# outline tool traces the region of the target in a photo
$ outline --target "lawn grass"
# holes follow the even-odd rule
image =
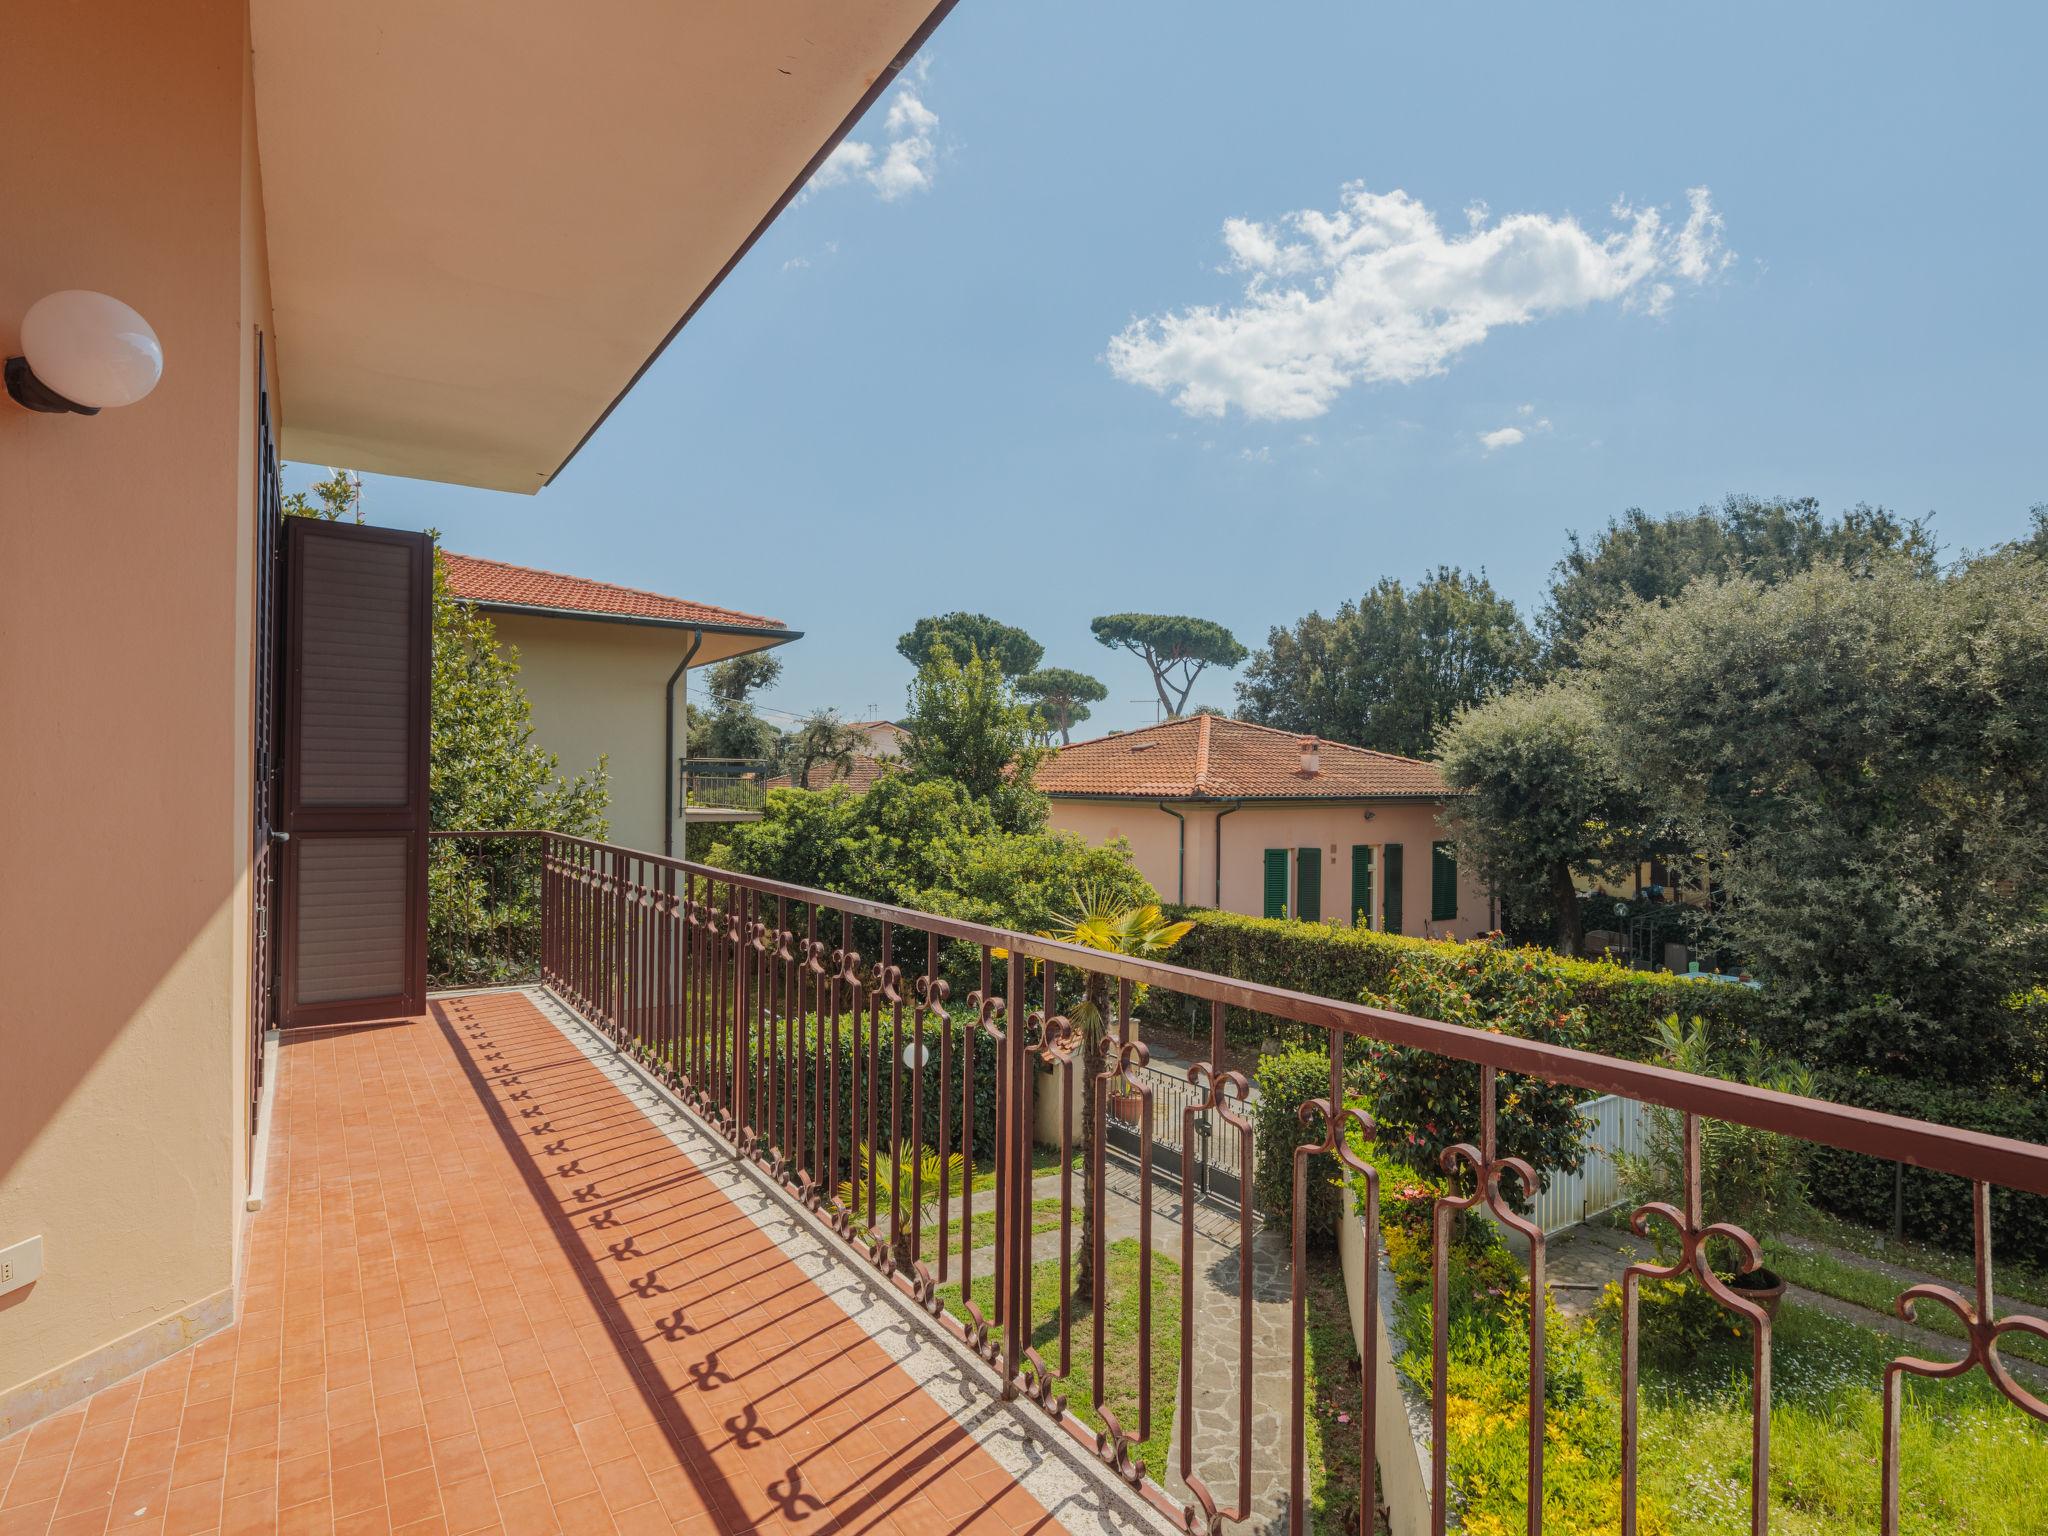
[[[1845,1262],[1831,1254],[1789,1247],[1776,1239],[1764,1239],[1762,1245],[1766,1263],[1790,1284],[1870,1309],[1887,1320],[1897,1317],[1892,1304],[1903,1287],[1893,1276]],[[1962,1324],[1948,1308],[1926,1301],[1916,1306],[1914,1321],[1932,1331],[1961,1341],[1968,1337]],[[2011,1332],[1999,1339],[1999,1353],[2048,1365],[2048,1342]],[[1974,1299],[1974,1290],[1966,1279],[1961,1292],[1966,1303]]]
[[[1783,1306],[1773,1328],[1771,1527],[1776,1536],[1826,1536],[1877,1529],[1882,1370],[1901,1350],[1887,1334],[1794,1302]],[[1912,1536],[2048,1536],[2048,1429],[1999,1396],[1981,1372],[1953,1382],[1905,1381],[1901,1531]],[[1728,1336],[1674,1362],[1646,1316],[1642,1405],[1640,1529],[1644,1536],[1716,1536],[1745,1527],[1749,1496],[1749,1346]],[[1453,1314],[1447,1400],[1451,1470],[1469,1536],[1510,1536],[1526,1526],[1526,1294],[1500,1296],[1468,1292]],[[1547,1358],[1545,1528],[1557,1536],[1612,1536],[1619,1524],[1619,1341],[1611,1309],[1577,1323],[1551,1313]],[[1409,1291],[1400,1298],[1407,1337],[1421,1343],[1401,1360],[1408,1378],[1427,1390],[1429,1321],[1426,1292]]]
[[[1121,1239],[1106,1245],[1106,1293],[1103,1392],[1106,1405],[1128,1431],[1138,1426],[1140,1249],[1136,1239]],[[1152,1257],[1151,1313],[1150,1434],[1133,1450],[1155,1482],[1164,1478],[1177,1394],[1181,1325],[1179,1265],[1155,1251]],[[1094,1429],[1103,1427],[1093,1411],[1092,1308],[1076,1302],[1071,1313],[1072,1372],[1061,1383],[1070,1415]],[[1059,1265],[1056,1260],[1036,1264],[1032,1270],[1032,1345],[1049,1366],[1058,1367]],[[983,1276],[973,1281],[973,1299],[986,1315],[993,1303],[993,1278]],[[937,1294],[950,1313],[965,1320],[958,1284],[942,1287]]]
[[[1341,1267],[1333,1255],[1312,1255],[1306,1282],[1305,1352],[1309,1411],[1304,1422],[1306,1489],[1312,1536],[1356,1536],[1359,1501],[1367,1486],[1360,1476],[1359,1429],[1362,1410],[1362,1384]],[[1384,1529],[1375,1516],[1375,1531]]]
[[[1911,1240],[1896,1240],[1888,1233],[1841,1219],[1813,1208],[1787,1219],[1784,1231],[1868,1258],[1924,1272],[1968,1294],[1974,1283],[1973,1261],[1969,1256]],[[2001,1262],[1997,1268],[1997,1292],[2042,1307],[2048,1307],[2048,1275],[2019,1262]]]
[[[993,1245],[995,1237],[995,1211],[991,1210],[976,1210],[972,1215],[968,1246],[969,1252]],[[1061,1204],[1057,1196],[1034,1200],[1031,1230],[1034,1234],[1057,1228],[1061,1219]],[[935,1262],[939,1256],[941,1235],[934,1220],[921,1231],[920,1257],[929,1262]],[[962,1251],[958,1241],[961,1222],[956,1218],[947,1223],[943,1237],[954,1254]],[[1075,1227],[1078,1248],[1079,1220]]]
[[[1779,1536],[1821,1536],[1877,1529],[1882,1368],[1898,1351],[1892,1339],[1797,1303],[1786,1305],[1774,1326],[1772,1441],[1772,1530]],[[1902,1441],[1901,1532],[1919,1536],[2042,1536],[2048,1525],[2048,1430],[1999,1397],[1981,1373],[1951,1383],[1906,1380]],[[1642,1467],[1645,1511],[1654,1507],[1670,1536],[1707,1536],[1739,1528],[1748,1500],[1747,1346],[1733,1347],[1706,1352],[1679,1375],[1646,1378]]]
[[[1032,1151],[1032,1179],[1059,1173],[1060,1165],[1059,1149],[1035,1144]],[[993,1165],[978,1165],[973,1180],[973,1188],[977,1193],[995,1188],[997,1175]],[[1085,1154],[1078,1150],[1073,1153],[1072,1165],[1076,1174],[1075,1195],[1077,1202],[1083,1197],[1083,1185],[1080,1178],[1086,1167]]]

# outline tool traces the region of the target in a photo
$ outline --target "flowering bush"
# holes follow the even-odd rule
[[[1498,1034],[1575,1047],[1584,1046],[1585,1011],[1572,1003],[1570,986],[1556,968],[1531,951],[1475,944],[1419,949],[1396,962],[1384,991],[1361,994],[1366,1004]],[[1383,1136],[1404,1142],[1408,1157],[1420,1166],[1435,1167],[1443,1150],[1462,1141],[1477,1145],[1480,1127],[1479,1068],[1421,1050],[1372,1041],[1365,1050],[1364,1084]],[[1498,1152],[1527,1159],[1540,1173],[1577,1171],[1586,1156],[1585,1128],[1576,1106],[1585,1095],[1579,1090],[1503,1073],[1499,1080]],[[1524,1210],[1536,1191],[1521,1190],[1512,1176],[1503,1181],[1503,1195]]]

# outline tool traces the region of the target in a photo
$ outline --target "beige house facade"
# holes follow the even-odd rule
[[[1139,869],[1167,901],[1259,916],[1292,918],[1424,936],[1467,939],[1496,926],[1490,894],[1460,863],[1442,812],[1450,793],[1430,764],[1204,714],[1065,747],[1040,767],[1036,782],[1051,800],[1051,824],[1097,843],[1127,839]]]
[[[11,387],[0,399],[0,689],[8,724],[0,736],[0,971],[0,1246],[13,1279],[0,1288],[0,1438],[229,1325],[242,1303],[242,1229],[264,1192],[262,1071],[271,995],[257,956],[282,939],[252,895],[276,833],[258,821],[259,676],[270,663],[259,621],[279,457],[532,494],[550,481],[901,69],[946,9],[929,1],[586,9],[505,0],[480,33],[474,11],[373,0],[333,7],[274,0],[108,0],[92,6],[9,5],[3,27],[9,86],[0,95],[0,345]],[[138,395],[96,400],[54,389],[58,360],[24,332],[35,305],[73,292],[110,296],[142,316],[159,364]],[[112,330],[78,343],[141,352],[140,332]],[[644,642],[676,666],[683,630]],[[593,755],[570,728],[559,739],[569,763]],[[51,393],[14,392],[18,362]],[[561,689],[530,636],[541,689]]]
[[[516,658],[537,744],[556,755],[565,776],[589,771],[603,756],[610,788],[609,839],[642,851],[675,852],[682,846],[681,830],[690,814],[684,789],[689,672],[800,637],[777,620],[625,587],[448,552],[444,557],[450,592],[489,614],[500,649]]]

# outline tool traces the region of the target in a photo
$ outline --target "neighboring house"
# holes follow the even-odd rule
[[[906,728],[894,722],[885,720],[851,722],[851,729],[861,732],[867,738],[869,755],[879,758],[899,758],[903,756],[904,744],[910,735]]]
[[[881,756],[857,753],[848,769],[842,770],[836,762],[820,761],[812,764],[807,772],[804,787],[813,790],[820,790],[837,785],[844,785],[854,794],[864,793],[881,775],[899,770],[900,764],[894,760],[895,755]],[[794,779],[789,773],[767,779],[765,787],[769,789],[794,787]]]
[[[1459,866],[1441,811],[1451,792],[1430,763],[1204,714],[1061,748],[1040,766],[1034,782],[1051,800],[1051,824],[1097,842],[1127,838],[1142,874],[1169,900],[1256,915],[1287,917],[1420,935],[1467,938],[1493,927],[1491,904],[1483,887]]]
[[[680,842],[674,831],[686,819],[745,819],[758,813],[719,806],[686,810],[682,788],[688,671],[799,638],[780,621],[630,588],[444,551],[449,592],[490,614],[501,649],[516,650],[537,744],[556,755],[565,774],[587,771],[601,754],[606,756],[611,795],[608,814],[611,841],[643,850],[673,852]]]

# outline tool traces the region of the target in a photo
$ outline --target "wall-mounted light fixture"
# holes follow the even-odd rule
[[[137,311],[112,296],[86,290],[63,290],[46,295],[29,308],[21,322],[22,355],[5,360],[6,394],[27,409],[49,413],[97,414],[103,408],[133,404],[149,394],[162,375],[163,353],[157,334]]]

